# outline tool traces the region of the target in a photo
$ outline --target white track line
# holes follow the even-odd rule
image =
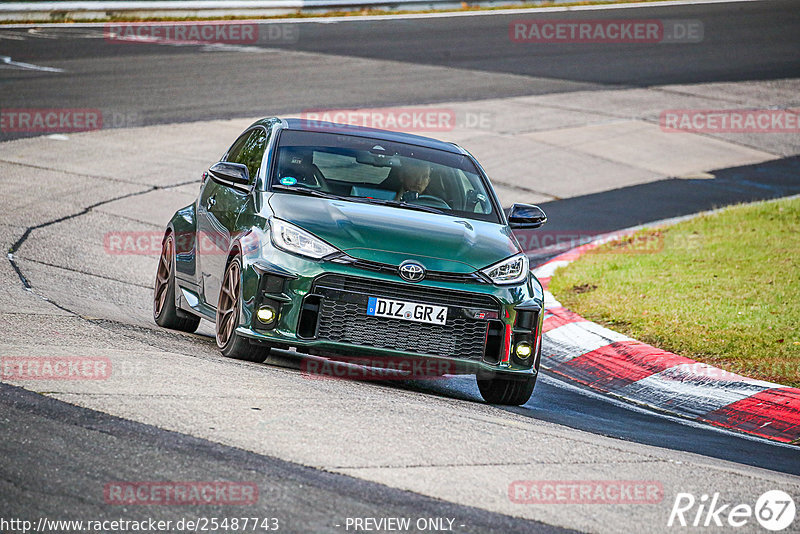
[[[8,65],[12,67],[24,70],[31,70],[49,72],[64,72],[64,70],[59,68],[40,66],[32,64],[21,62],[13,61],[11,57],[7,56],[0,56],[0,61],[3,64]]]

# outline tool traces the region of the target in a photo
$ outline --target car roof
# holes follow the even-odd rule
[[[415,145],[460,154],[468,154],[465,150],[455,144],[427,137],[405,133],[322,121],[313,121],[309,119],[289,118],[287,119],[280,119],[283,129],[302,131],[317,131],[329,133],[336,133]],[[262,119],[259,123],[273,122],[275,119]]]

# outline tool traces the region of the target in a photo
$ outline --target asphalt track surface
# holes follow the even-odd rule
[[[679,54],[673,45],[625,46],[606,45],[583,47],[534,48],[508,43],[506,28],[519,15],[444,19],[302,24],[296,44],[268,43],[268,47],[292,51],[261,70],[251,54],[194,54],[191,47],[144,45],[127,47],[105,42],[97,29],[42,30],[48,37],[26,37],[27,29],[0,30],[2,54],[19,61],[69,69],[64,77],[36,71],[2,70],[0,76],[3,107],[81,107],[136,112],[138,125],[264,114],[266,100],[271,113],[298,109],[298,101],[308,108],[412,104],[669,83],[782,79],[800,76],[800,12],[795,1],[650,8],[644,16],[636,10],[550,15],[554,18],[649,18],[702,19],[705,27],[705,41]],[[114,478],[136,480],[153,475],[152,465],[158,465],[158,476],[168,480],[219,479],[254,479],[270,497],[265,513],[296,518],[303,531],[337,530],[330,518],[352,516],[452,516],[463,520],[468,532],[559,531],[554,527],[439,501],[338,474],[329,473],[72,406],[3,384],[0,388],[0,452],[0,516],[66,515],[78,505],[98,519],[110,513],[97,493],[98,483]],[[717,430],[695,426],[618,403],[545,375],[528,405],[506,410],[587,432],[795,475],[800,474],[797,450]],[[737,202],[800,193],[798,157],[758,165],[758,179],[743,180],[743,168],[721,171],[714,183],[668,180],[544,204],[553,229],[596,228],[611,230]],[[440,383],[404,383],[387,385],[388,396],[397,388],[468,402],[481,402],[473,382],[459,378]],[[330,62],[296,54],[296,50],[333,55]],[[341,56],[394,63],[346,62]],[[129,518],[147,515],[136,509],[125,511]],[[345,67],[357,68],[355,75],[341,76]],[[32,468],[28,466],[61,465],[59,469]],[[46,494],[30,490],[46,487]]]
[[[380,20],[292,25],[292,34],[243,45],[248,52],[225,55],[226,47],[213,47],[198,55],[196,46],[168,46],[111,42],[103,39],[103,28],[3,29],[0,33],[0,50],[15,61],[67,69],[65,74],[5,69],[0,77],[3,107],[12,108],[70,107],[100,109],[107,113],[133,114],[136,125],[277,114],[307,109],[383,106],[472,100],[620,87],[791,78],[800,76],[800,12],[793,0],[784,1],[713,4],[548,14],[475,16],[408,20]],[[631,19],[700,20],[705,32],[701,43],[649,44],[519,44],[509,40],[509,24],[516,19]]]
[[[278,518],[281,532],[332,532],[344,530],[346,517],[449,517],[459,532],[571,532],[564,529],[436,500],[416,494],[251,453],[70,405],[5,384],[0,384],[3,438],[0,446],[4,459],[0,509],[5,517],[24,516],[27,509],[37,516],[55,519],[78,509],[82,517],[103,520],[120,519],[120,511],[105,505],[102,490],[112,473],[116,480],[136,479],[139,472],[153,473],[153,466],[157,466],[156,474],[164,480],[227,480],[255,482],[259,489],[257,506],[248,506],[244,515],[249,517]],[[226,505],[161,507],[156,519],[176,522],[183,518],[236,516]],[[127,519],[141,521],[155,516],[146,506],[132,506],[123,514]],[[42,479],[42,472],[28,467],[41,464],[64,465],[58,458],[70,454],[70,461],[66,466]],[[48,494],[42,494],[35,488],[46,488]]]

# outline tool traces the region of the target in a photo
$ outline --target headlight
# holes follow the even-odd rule
[[[491,279],[493,283],[500,285],[517,284],[525,280],[528,276],[529,264],[529,260],[525,254],[518,254],[481,270],[482,273]]]
[[[270,220],[270,230],[272,243],[278,248],[282,250],[315,259],[319,259],[339,251],[337,249],[310,233],[285,221],[274,218]]]

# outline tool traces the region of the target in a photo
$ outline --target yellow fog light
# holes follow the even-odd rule
[[[269,306],[263,306],[258,309],[256,314],[259,321],[266,324],[273,322],[276,316],[276,313],[275,309]]]
[[[517,356],[521,359],[527,359],[531,355],[532,351],[531,345],[525,342],[521,342],[516,345],[515,351]]]

